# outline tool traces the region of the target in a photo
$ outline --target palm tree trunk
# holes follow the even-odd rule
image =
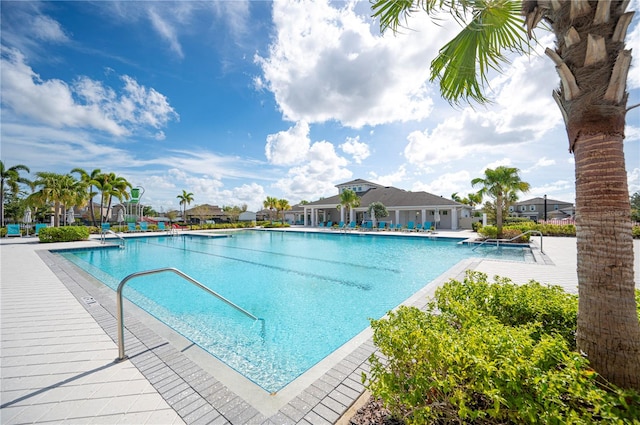
[[[640,328],[634,295],[633,244],[631,227],[629,195],[625,166],[622,135],[595,134],[578,136],[574,147],[576,178],[577,269],[579,284],[579,309],[576,340],[579,350],[585,354],[593,367],[606,379],[621,387],[640,389]]]
[[[503,208],[504,200],[503,196],[499,195],[496,198],[496,220],[497,234],[497,238],[501,238],[502,236],[503,220]]]

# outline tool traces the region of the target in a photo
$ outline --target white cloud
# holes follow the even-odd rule
[[[266,139],[265,154],[270,163],[276,165],[292,165],[299,162],[305,158],[310,148],[309,126],[305,121],[300,121],[294,126],[285,131],[281,131],[275,134],[268,135]]]
[[[273,186],[283,192],[286,198],[292,200],[292,204],[302,200],[316,200],[321,197],[332,196],[336,194],[335,184],[346,180],[352,177],[352,173],[345,168],[348,163],[346,159],[337,155],[333,145],[326,141],[314,142],[309,151],[305,163],[289,170],[286,177],[278,180]]]
[[[390,174],[384,175],[378,175],[374,172],[370,172],[370,180],[384,186],[397,186],[399,182],[403,181],[407,174],[405,165],[401,165],[396,172]]]
[[[351,155],[356,163],[360,164],[362,161],[370,156],[369,146],[365,143],[359,142],[359,136],[354,137],[356,138],[348,137],[345,142],[339,146],[345,153]]]
[[[414,183],[411,190],[414,191],[425,191],[435,195],[442,196],[449,199],[453,193],[457,192],[462,197],[466,196],[466,193],[470,191],[472,177],[467,170],[461,170],[461,171],[450,173],[446,173],[439,175],[434,179],[427,182],[418,182]]]
[[[334,7],[326,1],[273,2],[273,19],[277,33],[266,57],[256,56],[255,60],[262,68],[263,76],[254,80],[256,86],[266,87],[273,92],[285,119],[302,120],[313,123],[337,120],[347,126],[358,128],[362,126],[423,119],[431,113],[433,106],[428,87],[428,62],[440,46],[441,41],[448,38],[447,28],[434,25],[421,13],[410,19],[413,27],[421,29],[396,37],[390,32],[384,36],[373,34],[370,18],[355,14],[354,3],[337,3],[341,8]]]
[[[31,25],[33,36],[39,40],[58,43],[65,43],[69,41],[69,39],[61,26],[58,22],[47,16],[43,15],[38,15],[33,18]]]
[[[177,54],[181,58],[185,57],[180,43],[177,36],[177,30],[166,20],[158,14],[155,10],[150,8],[147,12],[153,27],[160,36],[168,43],[171,50]]]
[[[552,166],[556,164],[556,161],[553,159],[549,159],[545,157],[541,157],[534,165],[526,169],[521,170],[523,174],[530,173],[539,169],[540,168]]]
[[[26,63],[23,55],[19,51],[2,46],[2,105],[10,108],[18,115],[58,128],[91,128],[117,136],[128,135],[142,127],[150,126],[156,129],[167,125],[169,121],[179,117],[164,96],[152,88],[148,89],[127,76],[121,77],[125,85],[122,93],[118,95],[112,88],[106,87],[100,82],[81,76],[71,85],[59,79],[44,80]]]
[[[633,168],[632,170],[628,170],[627,173],[629,193],[632,194],[640,191],[640,168]]]

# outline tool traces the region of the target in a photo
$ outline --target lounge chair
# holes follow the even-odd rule
[[[325,227],[325,226],[324,222],[319,222],[318,225],[318,227]]]
[[[377,226],[379,230],[385,230],[386,226],[386,222],[383,221],[379,221]]]
[[[102,223],[101,226],[101,233],[108,233],[106,232],[110,231],[110,223]]]
[[[355,229],[356,227],[356,223],[355,221],[351,221],[348,226],[349,229]]]
[[[159,222],[158,221],[157,226],[158,231],[163,231],[167,230],[165,226],[165,223],[163,222]]]
[[[411,232],[412,231],[415,229],[415,223],[413,221],[409,221],[407,224],[406,230]]]
[[[47,224],[41,223],[37,223],[35,226],[35,236],[38,236],[40,230],[47,227]]]
[[[398,222],[395,226],[395,229],[393,230],[397,231],[401,231],[402,229],[402,225],[399,223]]]
[[[7,224],[7,230],[6,237],[15,237],[13,236],[21,237],[22,235],[20,229],[20,225],[18,224]]]
[[[146,222],[141,222],[139,223],[141,231],[145,232],[148,231],[148,223]]]
[[[422,231],[422,224],[420,223],[418,223],[415,228],[415,231],[420,232]]]
[[[137,231],[136,224],[137,223],[133,223],[129,222],[130,223],[127,223],[128,228],[128,232],[135,232]]]
[[[423,227],[423,231],[427,232],[430,231],[431,231],[432,223],[427,221],[427,222],[424,223]]]
[[[345,224],[344,221],[340,221],[338,225],[338,229],[342,229],[345,228]]]
[[[331,229],[333,225],[333,222],[332,221],[328,221],[326,225],[327,228]]]

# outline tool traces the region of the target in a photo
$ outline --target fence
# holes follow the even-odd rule
[[[541,224],[563,225],[575,225],[575,220],[570,218],[565,218],[567,219],[557,219],[539,220],[538,223]]]

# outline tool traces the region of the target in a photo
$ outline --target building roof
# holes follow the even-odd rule
[[[359,194],[361,207],[366,207],[374,202],[379,202],[388,207],[440,207],[445,206],[449,207],[454,206],[468,206],[452,200],[425,192],[412,192],[390,186],[386,187],[358,179],[345,184],[367,184],[376,186],[364,192]],[[309,203],[305,206],[324,206],[328,205],[334,207],[340,203],[340,195],[333,196]]]
[[[517,206],[521,205],[538,204],[544,204],[544,198],[542,197],[537,197],[517,202],[512,205],[517,205]],[[556,200],[548,198],[547,199],[547,204],[560,204],[573,205],[573,203],[564,201]]]

